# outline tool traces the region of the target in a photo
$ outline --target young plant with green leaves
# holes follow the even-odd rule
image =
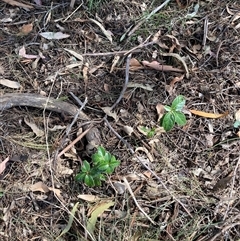
[[[112,155],[102,147],[98,147],[97,151],[96,153],[92,155],[92,161],[91,165],[88,161],[84,160],[81,168],[81,172],[76,175],[76,180],[85,183],[88,187],[101,186],[102,181],[106,180],[106,175],[108,174],[112,174],[114,171],[116,167],[120,165],[120,161],[116,159],[117,158],[113,155]]]
[[[180,95],[173,100],[173,101],[171,106],[164,106],[164,109],[168,112],[166,113],[165,113],[161,120],[161,125],[164,129],[165,131],[169,131],[174,127],[175,123],[181,126],[185,125],[187,121],[186,122],[186,118],[182,111],[186,101],[185,100],[184,96]]]
[[[151,138],[155,135],[156,131],[155,128],[150,128],[142,126],[141,129],[141,131],[148,137],[146,138]]]

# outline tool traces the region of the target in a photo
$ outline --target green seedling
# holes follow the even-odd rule
[[[164,129],[165,131],[169,131],[173,128],[175,123],[181,126],[185,125],[187,121],[185,116],[182,112],[182,110],[186,102],[184,96],[180,95],[173,100],[173,101],[171,106],[164,106],[164,109],[168,112],[162,117],[161,121],[161,125]]]
[[[76,180],[85,183],[88,187],[101,186],[102,181],[106,180],[106,175],[108,174],[112,174],[114,171],[116,167],[120,165],[120,161],[116,159],[116,157],[112,155],[102,147],[98,147],[97,151],[96,153],[92,155],[92,161],[91,165],[88,161],[84,160],[81,168],[81,172],[76,175]]]
[[[147,138],[151,138],[155,135],[156,131],[155,128],[141,127],[141,129],[145,134],[147,137]]]

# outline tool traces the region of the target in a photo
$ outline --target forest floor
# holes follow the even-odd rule
[[[150,240],[195,241],[240,240],[240,98],[240,1],[195,0],[187,1],[174,0],[166,1],[150,0],[136,1],[104,0],[72,1],[72,8],[69,1],[23,1],[1,0],[0,8],[0,163],[0,239],[9,241],[24,240],[60,240],[143,241]],[[97,146],[101,146],[120,161],[120,165],[98,187],[90,187],[75,178],[86,159],[90,163]],[[187,121],[185,125],[176,125],[168,132],[161,126],[166,104],[170,107],[175,97],[183,96],[185,104],[181,110]]]

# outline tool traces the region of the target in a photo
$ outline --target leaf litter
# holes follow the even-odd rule
[[[239,232],[237,211],[238,207],[237,199],[239,176],[238,160],[239,156],[239,77],[237,53],[239,41],[236,36],[239,26],[239,9],[236,4],[211,1],[189,1],[185,4],[181,1],[166,1],[162,4],[143,2],[103,2],[91,13],[87,4],[68,8],[68,3],[53,1],[51,7],[47,2],[35,1],[36,5],[22,6],[20,1],[2,1],[4,33],[0,38],[3,55],[0,60],[1,78],[12,81],[11,85],[3,84],[0,97],[6,93],[14,96],[15,92],[28,93],[40,93],[50,97],[48,107],[53,99],[77,105],[68,93],[73,92],[80,100],[87,96],[89,101],[85,107],[88,118],[81,116],[67,133],[73,116],[47,111],[43,102],[41,108],[33,106],[35,99],[31,99],[33,107],[27,107],[26,102],[17,104],[13,108],[1,109],[0,135],[2,156],[29,155],[27,162],[12,162],[2,183],[0,200],[5,221],[0,234],[11,239],[35,239],[39,237],[55,239],[61,234],[61,238],[68,240],[76,237],[81,240],[92,240],[101,237],[106,240],[181,240],[216,239],[227,235],[232,241]],[[118,157],[121,162],[115,173],[107,177],[102,186],[95,189],[88,188],[74,179],[83,161],[91,159],[91,152],[86,151],[87,140],[83,137],[74,142],[79,129],[87,130],[91,124],[100,131],[98,135],[93,132],[92,139]],[[186,107],[183,111],[187,119],[187,125],[174,127],[170,132],[165,132],[159,124],[166,105],[171,106],[175,96],[183,95],[186,99]],[[38,126],[31,131],[24,121],[26,115],[33,121],[38,116],[46,136],[42,138],[37,137]],[[113,105],[118,98],[127,74],[129,78],[126,92],[114,110],[109,107],[103,111],[104,107]],[[16,222],[14,230],[7,223],[20,216],[25,225]],[[66,146],[70,147],[62,159],[55,158]],[[125,59],[132,52],[128,75],[126,70]],[[104,115],[119,137],[111,131],[104,120]],[[210,98],[202,93],[202,86],[209,92]],[[42,147],[40,152],[34,149],[34,145]],[[54,226],[49,226],[48,213]],[[34,210],[35,202],[39,207],[38,213]],[[95,207],[99,211],[93,214],[91,207]],[[23,6],[31,15],[25,16]],[[151,14],[143,18],[146,9]],[[56,231],[55,227],[61,227],[62,233]],[[7,162],[1,166],[4,173]],[[32,187],[32,192],[22,187]],[[36,15],[40,21],[36,26]],[[146,163],[150,170],[141,165]],[[156,221],[153,226],[149,220]],[[87,233],[87,227],[92,234]]]

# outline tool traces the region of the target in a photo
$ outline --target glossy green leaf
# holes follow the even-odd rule
[[[186,124],[187,123],[186,118],[184,114],[180,112],[173,112],[173,113],[175,117],[175,121],[178,125],[182,126]]]
[[[173,111],[181,111],[184,106],[186,101],[184,97],[185,96],[180,95],[178,96],[174,99],[172,103],[171,108]]]
[[[93,155],[92,156],[93,165],[91,166],[89,162],[85,161],[83,163],[80,173],[76,175],[75,180],[84,182],[87,186],[91,187],[96,186],[100,186],[102,181],[106,179],[106,174],[110,174],[114,172],[115,167],[119,166],[120,165],[120,161],[116,160],[115,156],[112,155],[102,147],[98,147],[97,152]]]
[[[106,162],[102,163],[98,165],[98,169],[102,171],[103,172],[108,169],[109,165],[109,163],[104,163]]]
[[[166,105],[165,107],[164,105],[164,109],[169,112],[172,110],[172,107]]]
[[[104,157],[104,161],[107,162],[105,161],[109,162],[111,159],[111,154],[108,152],[107,151]]]
[[[93,176],[89,175],[85,175],[84,182],[87,186],[92,187],[93,187],[95,183],[94,182]]]
[[[175,119],[174,115],[170,112],[166,113],[163,117],[162,124],[162,127],[166,130],[164,131],[168,131],[172,129],[174,125],[175,121]]]
[[[83,164],[81,168],[82,172],[86,172],[85,173],[90,171],[90,167],[91,169],[89,162],[88,163],[85,159],[83,162]]]
[[[78,181],[82,181],[83,183],[85,176],[86,175],[88,175],[86,173],[82,172],[78,174],[77,174],[75,178],[77,182]]]

